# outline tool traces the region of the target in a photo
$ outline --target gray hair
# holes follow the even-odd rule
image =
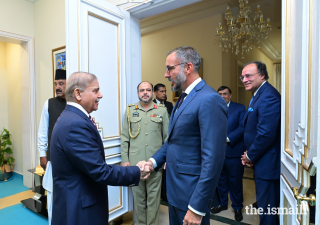
[[[180,63],[192,63],[196,72],[199,72],[201,64],[201,58],[199,54],[193,47],[187,46],[183,46],[174,49],[167,53],[167,56],[175,52],[178,59]],[[184,68],[184,65],[181,65],[181,68]]]
[[[97,77],[93,74],[85,72],[75,72],[68,78],[67,83],[66,90],[65,92],[66,100],[74,102],[75,100],[74,91],[75,89],[79,89],[82,92],[84,92],[87,87],[93,82],[91,81],[97,80]]]
[[[251,64],[256,64],[258,72],[261,75],[265,75],[265,80],[268,80],[269,78],[266,65],[263,63],[259,61],[254,61],[250,62],[246,64],[245,65],[244,67]]]

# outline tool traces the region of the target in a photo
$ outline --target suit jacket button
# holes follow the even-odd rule
[[[171,141],[170,140],[169,145],[171,145]]]

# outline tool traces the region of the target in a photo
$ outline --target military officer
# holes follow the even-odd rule
[[[141,82],[137,88],[137,93],[140,101],[135,104],[128,105],[124,117],[121,136],[121,144],[122,166],[136,165],[140,161],[144,160],[147,161],[164,143],[167,138],[168,133],[169,117],[164,105],[152,103],[153,93],[153,85],[148,82]],[[136,224],[141,225],[157,225],[159,216],[160,202],[161,185],[162,169],[157,172],[152,172],[149,179],[145,181],[140,181],[139,186],[132,187],[136,220]]]

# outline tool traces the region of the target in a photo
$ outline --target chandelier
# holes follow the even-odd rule
[[[231,12],[229,7],[227,7],[227,11],[225,14],[225,18],[227,26],[227,30],[225,33],[221,21],[217,30],[217,38],[220,42],[220,48],[224,51],[228,52],[228,48],[232,48],[231,49],[237,56],[241,50],[242,60],[244,57],[244,53],[249,53],[253,48],[256,44],[260,49],[259,44],[262,39],[267,39],[268,34],[271,30],[270,19],[268,18],[266,22],[263,19],[263,14],[260,9],[260,5],[257,6],[257,10],[251,18],[251,10],[248,4],[248,0],[239,0],[239,5],[240,9],[238,15],[233,16]]]

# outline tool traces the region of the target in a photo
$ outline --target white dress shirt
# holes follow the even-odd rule
[[[48,100],[45,101],[42,112],[38,131],[38,144],[39,156],[42,157],[46,157],[46,152],[48,148],[47,143],[48,145],[48,133],[49,121],[48,104]]]
[[[186,97],[187,98],[190,93],[199,82],[201,82],[202,79],[200,77],[197,79],[184,91],[187,95],[184,99],[184,101]],[[204,216],[206,215],[206,213],[200,212],[194,209],[189,205],[188,204],[188,208],[195,213],[199,215]],[[157,166],[157,165],[156,161],[152,158],[150,158],[150,161],[154,162],[153,163],[154,168],[158,167]]]
[[[164,102],[160,102],[156,97],[155,99],[158,105],[159,104],[163,104],[164,106]]]
[[[69,102],[68,100],[67,105],[75,106],[73,107],[75,107],[82,111],[84,113],[85,113],[86,116],[89,117],[89,115],[87,111],[79,104],[74,102]]]

